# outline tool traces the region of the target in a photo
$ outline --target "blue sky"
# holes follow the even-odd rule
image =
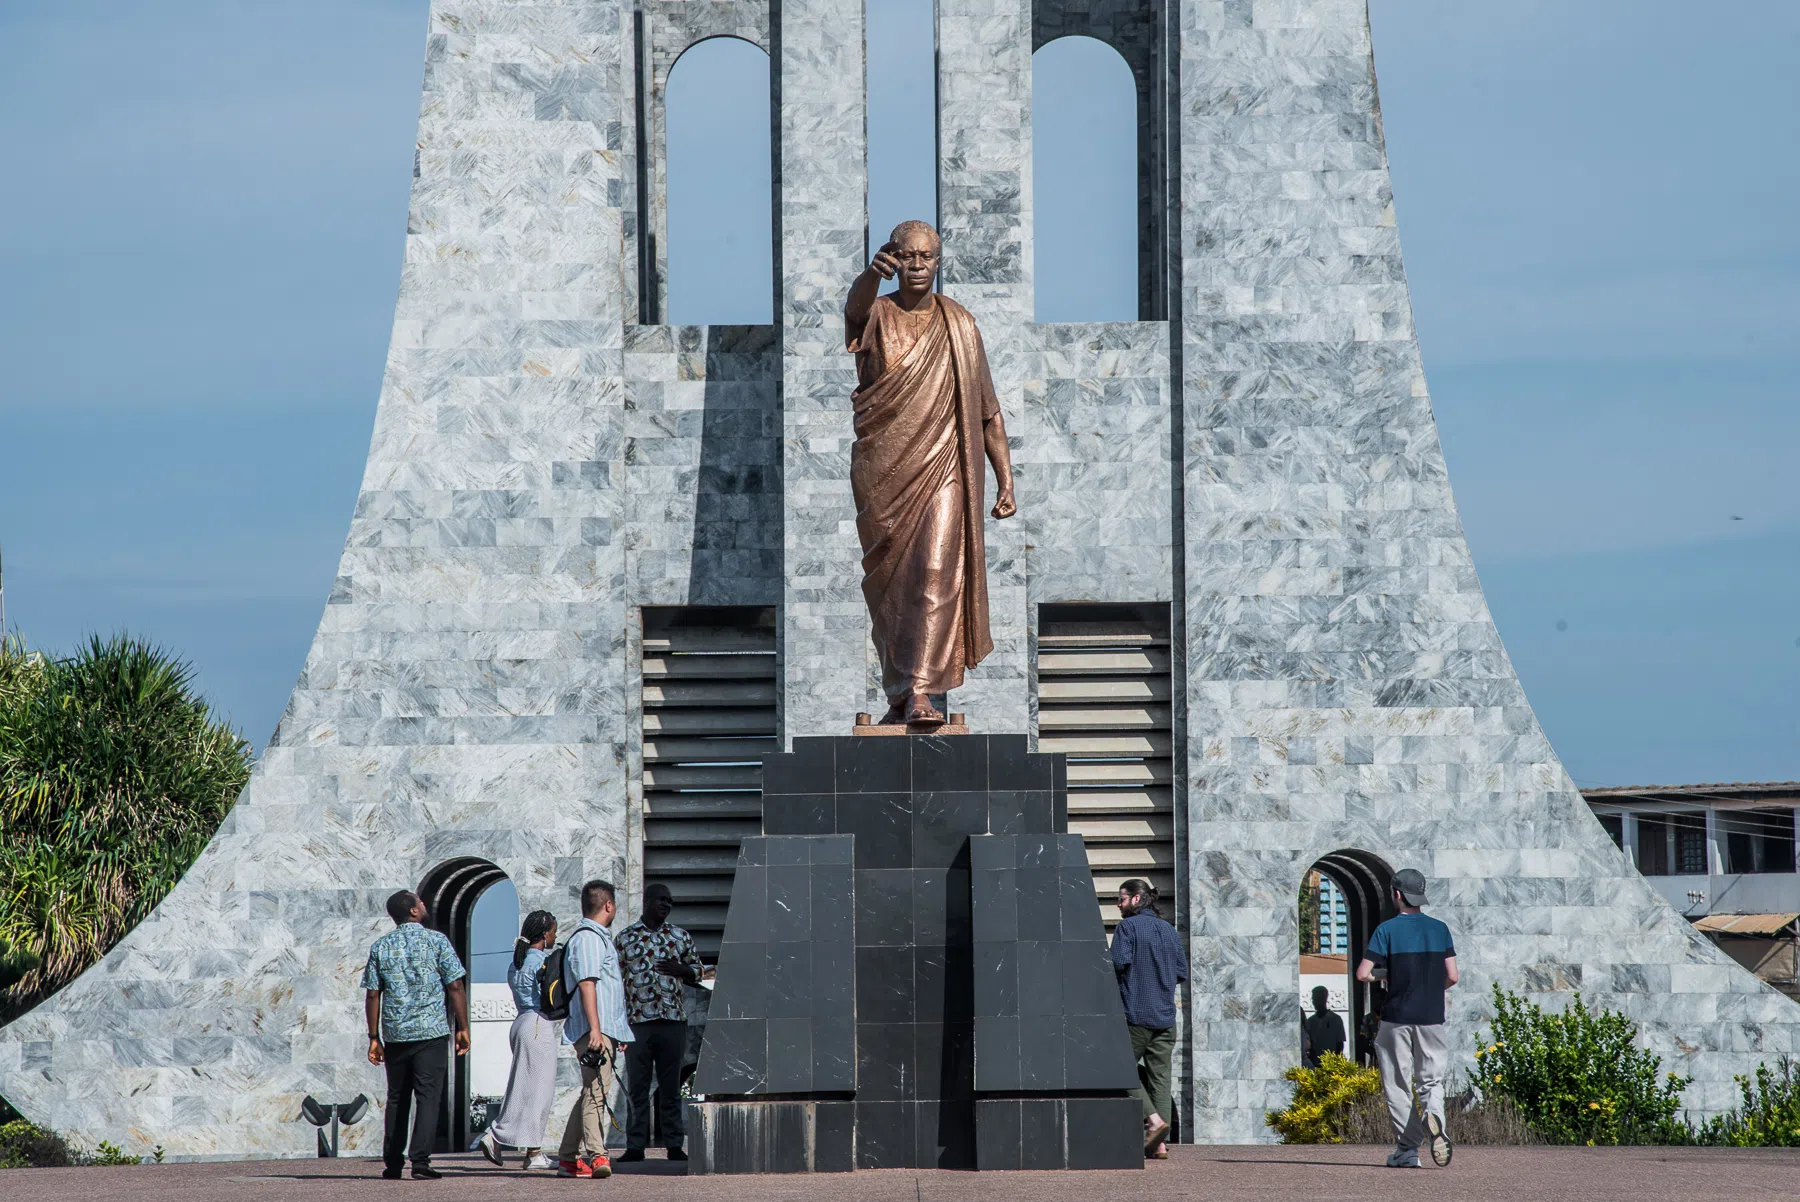
[[[1790,464],[1800,439],[1800,238],[1792,219],[1800,182],[1800,5],[1772,0],[1703,7],[1660,0],[1445,5],[1437,0],[1374,0],[1377,64],[1400,222],[1421,341],[1457,497],[1500,630],[1557,750],[1581,784],[1800,778],[1800,501]],[[400,265],[425,28],[425,0],[313,0],[304,8],[261,2],[39,0],[0,8],[0,154],[9,182],[0,195],[0,514],[8,619],[38,644],[60,649],[90,630],[134,629],[191,657],[208,694],[260,745],[270,734],[301,664],[331,581],[367,446]],[[749,197],[735,214],[706,201],[742,192],[768,154],[758,54],[711,43],[677,67],[669,117],[678,152],[670,164],[673,303],[678,320],[753,320],[768,314],[766,216]],[[1040,52],[1038,99],[1038,247],[1069,245],[1076,223],[1130,203],[1130,111],[1110,50],[1072,41]],[[878,232],[931,206],[929,8],[919,0],[871,0],[871,222]],[[1132,316],[1128,239],[1108,222],[1089,256],[1039,261],[1039,314],[1046,319]]]

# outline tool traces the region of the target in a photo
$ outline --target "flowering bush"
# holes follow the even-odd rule
[[[1620,1012],[1587,1010],[1579,993],[1561,1013],[1551,1013],[1495,984],[1493,1032],[1476,1051],[1476,1083],[1484,1094],[1508,1098],[1523,1114],[1533,1129],[1548,1143],[1596,1145],[1690,1143],[1695,1136],[1680,1116],[1681,1095],[1691,1079],[1662,1073],[1660,1057],[1636,1045],[1637,1026]]]
[[[1753,1078],[1741,1076],[1736,1078],[1741,1092],[1742,1106],[1731,1113],[1706,1122],[1700,1134],[1701,1142],[1712,1145],[1742,1147],[1800,1146],[1800,1074],[1796,1074],[1794,1062],[1784,1055],[1775,1070],[1766,1064],[1759,1065]]]
[[[1293,1102],[1284,1110],[1267,1114],[1265,1124],[1279,1132],[1283,1143],[1294,1144],[1345,1143],[1345,1130],[1357,1101],[1380,1092],[1380,1077],[1376,1069],[1360,1067],[1336,1053],[1324,1052],[1317,1068],[1294,1067],[1287,1070],[1283,1078],[1295,1084]]]

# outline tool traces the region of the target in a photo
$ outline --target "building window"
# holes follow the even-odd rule
[[[1669,828],[1665,817],[1640,814],[1637,821],[1638,866],[1641,873],[1646,876],[1661,876],[1670,874],[1669,839]]]
[[[1615,844],[1616,846],[1623,848],[1623,835],[1622,816],[1614,814],[1615,815],[1597,815],[1603,828]]]
[[[1674,839],[1674,859],[1677,872],[1682,875],[1702,875],[1708,872],[1705,817],[1701,814],[1676,814],[1669,817]]]
[[[1648,876],[1685,875],[1704,875],[1708,873],[1707,838],[1705,814],[1697,812],[1640,814],[1638,820],[1638,864],[1641,874]]]
[[[1794,811],[1788,808],[1746,810],[1720,810],[1717,820],[1726,833],[1726,873],[1791,873],[1795,871],[1795,836]]]

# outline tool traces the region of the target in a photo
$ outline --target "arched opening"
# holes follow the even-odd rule
[[[1035,318],[1039,322],[1136,321],[1140,316],[1139,96],[1132,70],[1115,48],[1095,38],[1071,34],[1048,42],[1034,54],[1032,117]]]
[[[1304,1022],[1314,1011],[1313,990],[1321,986],[1327,989],[1328,1009],[1339,1015],[1346,1036],[1343,1055],[1359,1063],[1372,1063],[1372,1043],[1364,1028],[1369,1015],[1374,1012],[1380,986],[1355,981],[1354,969],[1364,956],[1373,927],[1396,913],[1391,894],[1393,871],[1378,855],[1354,849],[1340,849],[1320,858],[1303,876],[1300,891],[1300,1000],[1304,1042]]]
[[[671,68],[663,97],[667,292],[666,321],[671,324],[770,324],[774,313],[772,182],[769,57],[760,47],[736,37],[709,37],[687,49]]]
[[[493,900],[503,902],[505,893],[513,893],[505,873],[491,862],[475,857],[460,857],[446,862],[429,872],[416,890],[428,909],[426,925],[447,935],[464,966],[470,970],[469,983],[472,1023],[476,1015],[477,984],[483,961],[495,961],[490,943],[498,923],[495,906],[481,904],[495,885],[506,884],[507,889]],[[453,1056],[444,1092],[444,1107],[440,1118],[437,1145],[438,1152],[462,1152],[468,1148],[477,1128],[471,1114],[476,1053],[473,1043],[469,1054]],[[516,933],[518,919],[516,893],[508,926]],[[506,1055],[504,1030],[500,1035],[502,1055]],[[500,1079],[503,1093],[504,1070]]]

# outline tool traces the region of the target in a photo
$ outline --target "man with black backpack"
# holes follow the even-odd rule
[[[582,916],[564,946],[543,966],[546,974],[554,973],[543,995],[548,1014],[566,1008],[563,1042],[574,1046],[581,1066],[582,1087],[565,1128],[559,1152],[559,1176],[581,1178],[610,1177],[612,1169],[605,1152],[605,1122],[617,1059],[631,1039],[619,962],[608,928],[616,912],[615,887],[603,880],[591,880],[582,888]]]

